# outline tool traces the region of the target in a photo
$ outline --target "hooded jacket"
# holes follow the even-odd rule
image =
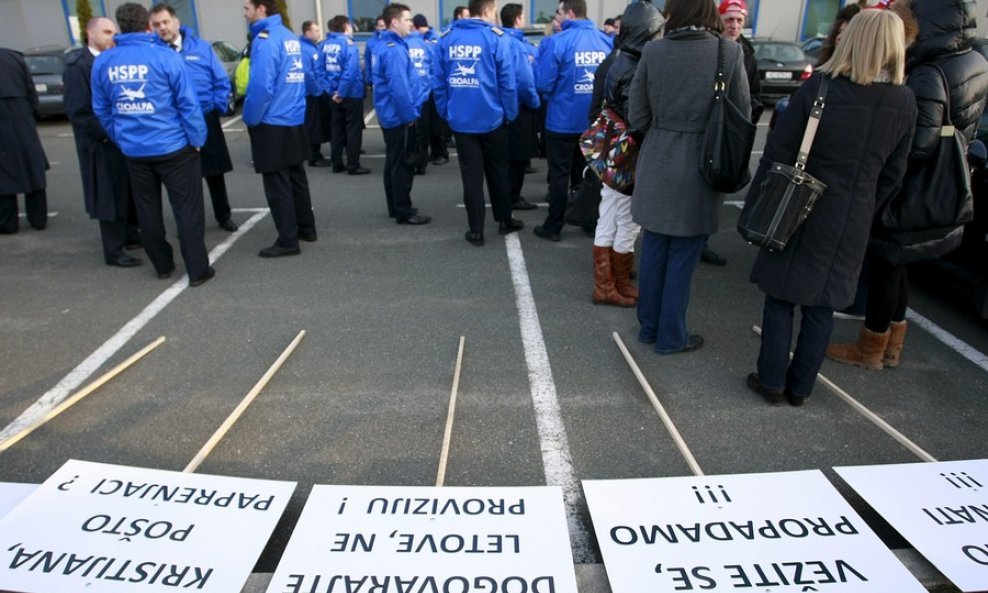
[[[953,124],[969,142],[974,138],[988,95],[988,60],[972,49],[975,38],[975,0],[914,0],[913,10],[918,26],[917,38],[907,51],[907,85],[915,94],[918,111],[918,117],[910,154],[906,178],[923,169],[935,154],[940,142],[940,133],[947,97],[943,79],[937,67],[944,72],[949,93],[950,115]],[[959,223],[951,227],[909,232],[895,231],[882,228],[880,212],[876,219],[870,246],[872,252],[893,263],[906,263],[937,258],[957,247],[963,237],[963,226]],[[908,220],[909,228],[923,228],[924,220]],[[939,196],[930,196],[931,201]]]
[[[281,15],[273,15],[253,23],[250,28],[253,37],[251,48],[250,76],[243,111],[243,121],[249,127],[265,124],[275,126],[300,126],[304,124],[306,106],[305,101],[305,57],[302,53],[301,44],[296,36],[282,24]]]
[[[538,109],[540,105],[540,100],[535,86],[533,66],[535,55],[535,47],[526,40],[522,29],[505,28],[505,33],[511,37],[511,42],[513,61],[516,77],[519,104],[529,109]]]
[[[374,46],[372,57],[372,76],[374,91],[374,104],[381,127],[387,129],[410,124],[419,118],[421,105],[415,103],[419,95],[420,79],[409,56],[409,49],[404,39],[393,31],[387,30],[382,32],[379,43]]]
[[[332,95],[338,91],[339,84],[346,66],[347,52],[349,48],[348,41],[353,42],[345,35],[338,32],[331,32],[319,46],[320,56],[320,68],[319,72],[323,82],[322,87],[327,94]]]
[[[648,2],[637,2],[629,5],[622,16],[620,38],[620,48],[612,66],[608,69],[605,85],[605,100],[624,120],[628,122],[629,91],[631,82],[635,75],[645,45],[659,34],[665,21],[658,9]]]
[[[185,26],[181,26],[179,30],[182,40],[182,46],[179,55],[184,59],[203,114],[216,110],[222,114],[226,112],[231,91],[231,87],[229,77],[209,43],[204,41],[197,37]],[[167,43],[158,38],[157,42],[170,50]]]
[[[298,38],[301,46],[301,50],[303,57],[303,63],[305,70],[305,88],[307,97],[319,97],[324,91],[323,86],[324,80],[322,74],[322,62],[320,48],[314,43],[303,35]]]
[[[543,96],[547,104],[546,129],[554,133],[576,135],[587,128],[586,115],[590,109],[595,71],[612,50],[612,40],[596,28],[593,22],[585,19],[571,19],[563,23],[561,32],[544,40],[535,67],[535,77],[537,89]]]

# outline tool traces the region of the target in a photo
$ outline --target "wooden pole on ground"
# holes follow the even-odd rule
[[[456,361],[447,418],[437,476],[436,487],[442,487],[444,483],[451,437],[461,369],[464,350],[465,339],[462,335],[459,340],[458,354]]]

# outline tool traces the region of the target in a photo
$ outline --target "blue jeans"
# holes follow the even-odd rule
[[[766,296],[763,314],[761,346],[757,363],[759,379],[764,386],[775,391],[786,391],[798,397],[809,397],[824,359],[833,328],[833,309],[826,307],[801,306],[801,320],[797,345],[790,363],[789,350],[792,339],[795,304]]]
[[[672,353],[683,349],[687,344],[689,335],[686,326],[686,313],[689,300],[691,279],[708,235],[681,237],[665,235],[644,230],[639,278],[638,320],[641,326],[639,340],[646,343],[655,343],[655,351],[659,353]]]

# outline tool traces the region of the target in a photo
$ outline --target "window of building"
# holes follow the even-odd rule
[[[76,8],[77,3],[76,0],[61,0],[63,11],[66,17],[66,24],[69,35],[70,44],[74,44],[81,43],[81,30],[85,27],[85,23],[79,23]],[[91,9],[94,17],[101,16],[106,16],[106,11],[105,0],[90,0]]]
[[[175,11],[177,17],[183,26],[187,27],[195,36],[199,36],[198,25],[198,18],[195,6],[195,0],[167,0],[167,2]],[[157,1],[152,1],[151,5],[157,4]]]
[[[348,14],[354,25],[356,31],[365,32],[373,32],[375,26],[376,18],[382,14],[384,9],[388,5],[388,0],[348,0]]]
[[[559,0],[532,0],[530,6],[530,11],[528,17],[530,22],[534,25],[543,25],[550,22],[553,18],[559,6]]]
[[[803,24],[801,32],[801,39],[805,39],[817,36],[826,36],[842,4],[842,0],[807,0],[803,17]]]

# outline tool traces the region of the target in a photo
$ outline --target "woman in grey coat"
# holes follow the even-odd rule
[[[867,246],[874,212],[901,187],[916,121],[916,102],[910,89],[903,85],[905,60],[902,19],[888,11],[866,10],[852,18],[832,58],[797,91],[769,138],[747,199],[755,198],[772,162],[794,163],[809,115],[824,75],[831,79],[819,125],[805,170],[828,186],[816,206],[782,252],[760,251],[750,277],[766,295],[757,372],[748,375],[748,387],[773,404],[801,405],[810,394],[825,354],[833,325],[832,311],[851,305]],[[801,321],[796,348],[791,363],[789,358],[795,305],[801,308]]]
[[[664,39],[653,41],[646,45],[629,93],[629,125],[646,134],[639,156],[631,208],[633,220],[644,229],[639,280],[638,318],[641,326],[639,336],[641,342],[655,344],[655,352],[662,354],[694,351],[703,345],[703,337],[687,333],[686,318],[691,279],[707,236],[717,231],[722,195],[708,187],[700,173],[701,146],[714,93],[721,21],[714,2],[690,0],[669,0],[666,5],[667,19]],[[729,98],[748,116],[750,108],[749,90],[740,44],[727,42],[725,64]]]

